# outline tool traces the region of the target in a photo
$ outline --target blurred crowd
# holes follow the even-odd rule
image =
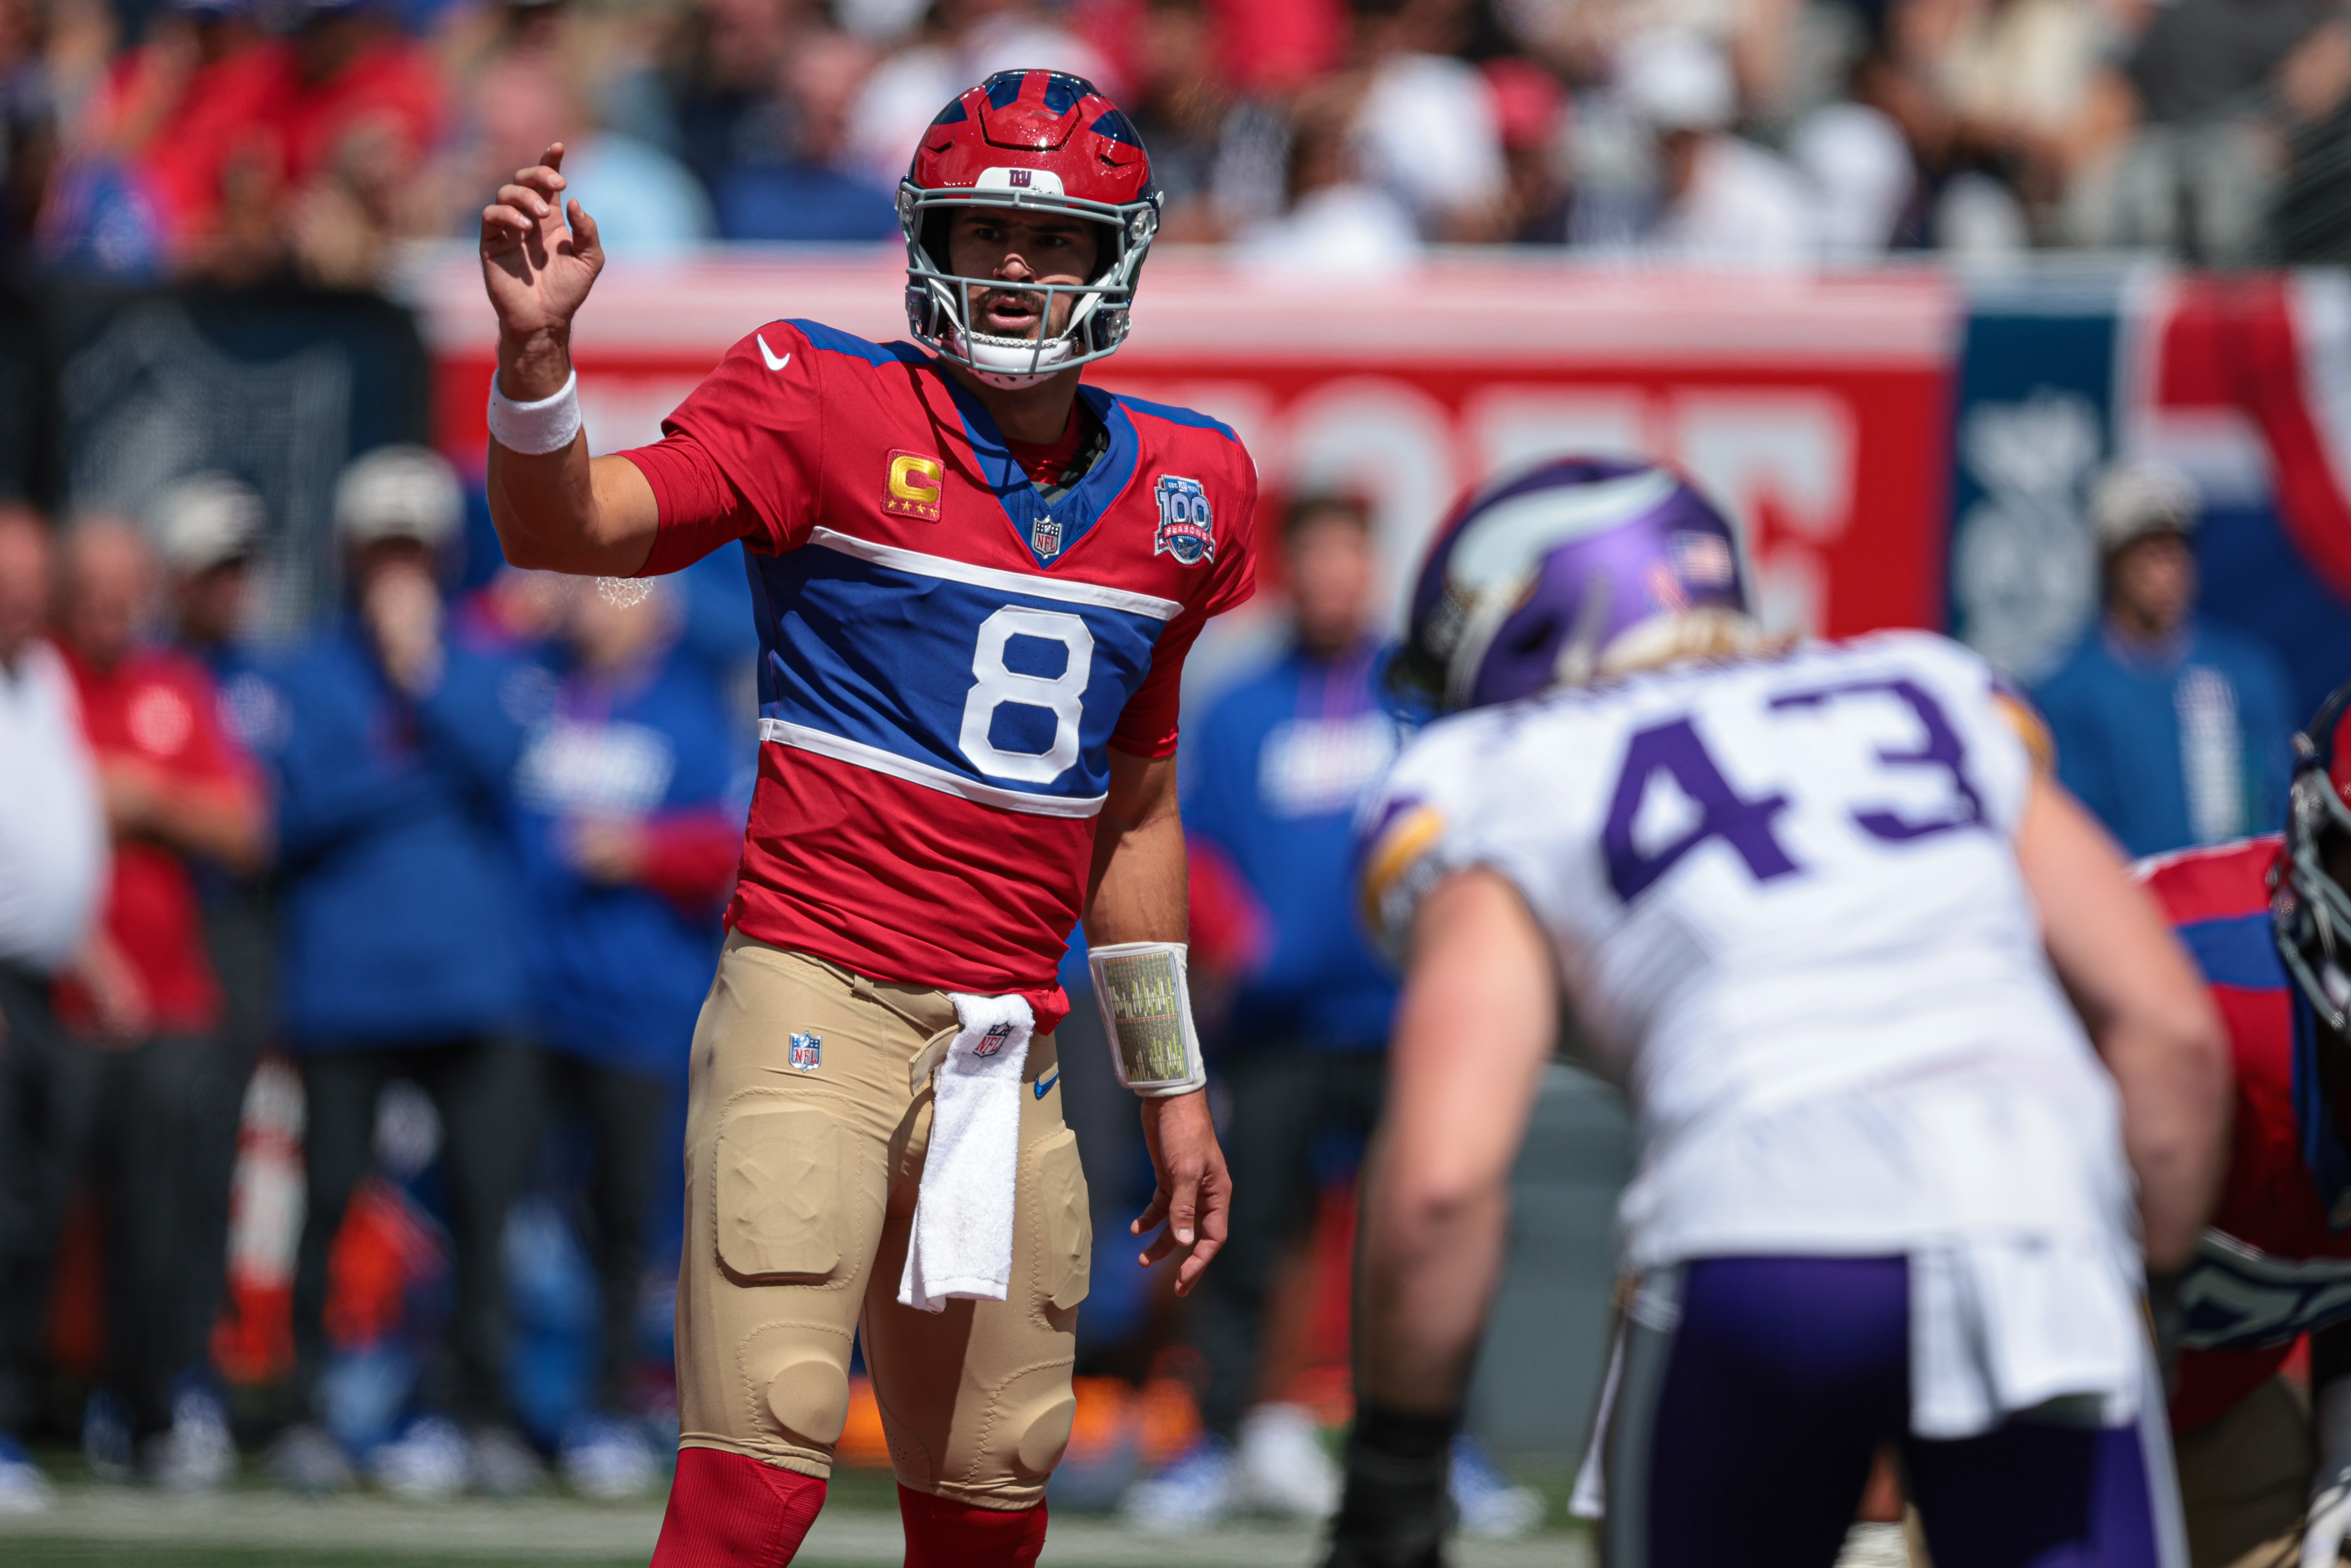
[[[507,573],[454,602],[444,590],[465,515],[459,479],[435,453],[391,445],[350,465],[335,497],[347,605],[297,643],[263,652],[244,639],[248,580],[268,522],[257,494],[225,475],[183,480],[139,517],[87,514],[58,533],[23,504],[0,507],[0,1506],[38,1504],[47,1484],[18,1440],[63,1418],[99,1476],[192,1489],[223,1485],[238,1463],[226,1373],[275,1389],[272,1471],[302,1491],[348,1486],[357,1457],[398,1491],[527,1490],[553,1455],[583,1490],[617,1496],[655,1485],[663,1465],[639,1389],[643,1287],[674,1214],[686,1045],[714,962],[748,799],[751,751],[717,670],[682,635],[677,591],[625,605],[577,580]],[[554,1409],[517,1375],[517,1300],[533,1285],[525,1193],[547,1194],[580,1267],[559,1286],[586,1365]],[[266,1146],[273,1072],[296,1105],[277,1162]],[[62,1260],[93,1237],[81,1270]]]
[[[1426,244],[1520,244],[1726,266],[1845,264],[1899,250],[1996,256],[2040,247],[2163,247],[2196,264],[2302,263],[2351,258],[2351,20],[2335,0],[0,0],[0,246],[41,266],[120,277],[194,277],[237,282],[296,274],[327,287],[366,287],[384,269],[393,239],[466,236],[496,186],[556,140],[612,252],[652,256],[715,240],[877,242],[894,236],[893,191],[920,129],[956,91],[998,68],[1048,65],[1090,77],[1126,108],[1151,146],[1172,240],[1228,243],[1256,262],[1360,269],[1399,266]]]

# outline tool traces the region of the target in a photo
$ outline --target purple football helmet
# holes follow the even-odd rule
[[[1434,538],[1413,596],[1407,644],[1391,667],[1390,678],[1400,693],[1452,710],[1507,702],[1560,684],[1591,679],[1612,643],[1654,618],[1708,607],[1744,615],[1749,609],[1738,538],[1728,522],[1696,489],[1667,469],[1633,460],[1567,458],[1498,476],[1467,496]]]

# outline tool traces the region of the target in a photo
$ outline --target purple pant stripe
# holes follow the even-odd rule
[[[1934,1443],[1909,1437],[1909,1312],[1907,1260],[1896,1259],[1737,1258],[1695,1260],[1647,1291],[1653,1309],[1629,1322],[1625,1365],[1607,1438],[1609,1516],[1603,1532],[1608,1568],[1709,1568],[1727,1561],[1756,1568],[1828,1568],[1837,1556],[1879,1443],[1898,1442],[1937,1568],[2177,1568],[2177,1507],[2158,1398],[2149,1400],[2150,1432],[2017,1419],[1976,1438]]]

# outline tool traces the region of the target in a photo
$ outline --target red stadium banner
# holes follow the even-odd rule
[[[2141,337],[2131,386],[2136,446],[2188,470],[2210,503],[2265,492],[2292,545],[2339,599],[2351,600],[2351,281],[2338,271],[2163,277],[2141,289]]]
[[[1767,616],[1777,625],[1842,635],[1888,625],[1942,625],[1951,395],[1964,301],[1949,281],[1925,272],[1802,278],[1604,272],[1519,258],[1447,259],[1409,274],[1364,278],[1256,272],[1207,255],[1162,254],[1144,273],[1128,346],[1092,376],[1112,389],[1198,408],[1234,425],[1258,460],[1270,507],[1306,487],[1353,490],[1373,502],[1386,560],[1401,571],[1462,487],[1499,465],[1566,452],[1639,454],[1671,462],[1727,506],[1746,528]],[[612,265],[577,322],[573,344],[590,440],[601,452],[657,440],[659,423],[732,342],[777,317],[810,318],[880,341],[904,336],[902,269],[882,252],[824,256],[775,252],[714,256],[677,266]],[[438,439],[455,461],[478,473],[495,329],[471,255],[437,250],[409,278],[437,362]]]

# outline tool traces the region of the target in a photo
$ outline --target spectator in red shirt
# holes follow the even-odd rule
[[[218,725],[216,691],[204,668],[182,653],[141,645],[137,635],[155,596],[156,570],[142,536],[127,522],[92,518],[68,536],[59,621],[115,846],[99,925],[122,959],[121,995],[104,1007],[68,986],[60,1010],[108,1052],[96,1169],[107,1212],[108,1377],[84,1429],[92,1463],[126,1479],[133,1469],[178,1489],[219,1486],[235,1464],[216,1399],[181,1379],[202,1364],[217,1296],[191,1283],[220,1276],[205,1260],[225,1246],[220,1197],[199,1189],[220,1176],[205,1145],[223,1098],[241,1096],[244,1085],[217,1042],[222,998],[204,946],[189,857],[199,856],[236,871],[256,870],[266,854],[262,797],[249,762]]]
[[[418,165],[441,134],[444,96],[437,68],[423,47],[403,37],[382,8],[365,0],[309,0],[300,27],[283,48],[281,82],[269,116],[279,137],[284,176],[297,185],[349,165],[360,153],[357,143],[370,141],[408,171]]]
[[[239,160],[261,156],[265,146],[265,117],[282,71],[279,48],[255,26],[247,0],[175,0],[170,12],[151,27],[147,40],[122,54],[88,106],[86,139],[99,154],[120,162],[150,207],[166,254],[180,259],[209,245],[221,226],[225,189]]]
[[[442,135],[445,90],[434,59],[364,0],[311,0],[289,37],[268,37],[251,23],[252,0],[174,0],[173,14],[116,65],[87,109],[75,175],[46,220],[50,252],[109,266],[108,225],[136,222],[174,268],[235,281],[266,277],[290,262],[306,276],[332,285],[371,282],[386,237],[428,222],[421,170]]]
[[[387,238],[434,222],[422,173],[443,132],[445,92],[438,68],[423,47],[403,37],[381,6],[366,0],[310,0],[300,27],[285,48],[285,75],[269,119],[289,198],[285,227],[303,275],[335,287],[372,284]]]

